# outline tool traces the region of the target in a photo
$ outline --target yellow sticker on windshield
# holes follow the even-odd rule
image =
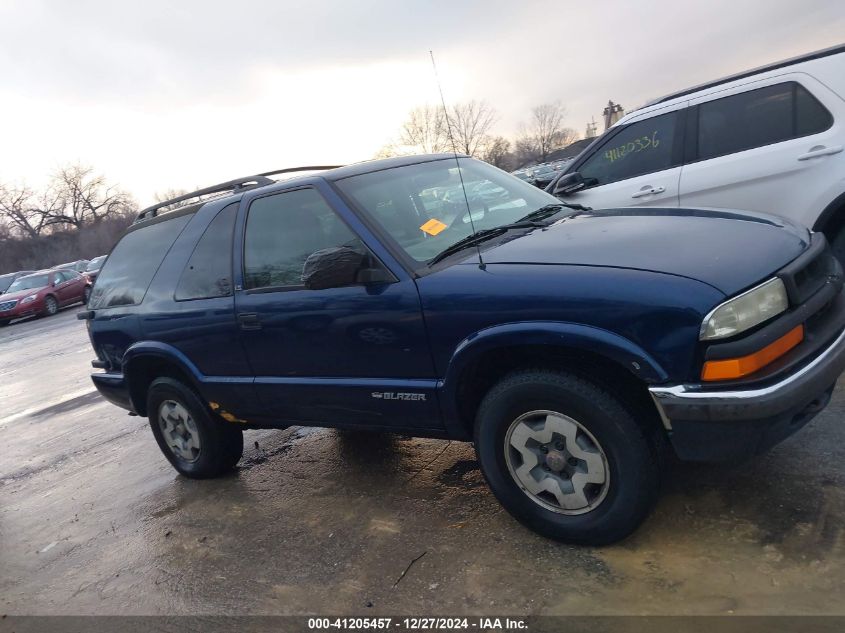
[[[446,224],[436,219],[431,219],[418,228],[430,235],[435,236],[447,228]]]

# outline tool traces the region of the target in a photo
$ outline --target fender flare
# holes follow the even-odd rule
[[[607,330],[577,323],[563,322],[539,322],[534,321],[501,324],[475,332],[460,342],[453,353],[440,386],[441,404],[448,427],[459,423],[458,404],[458,388],[465,369],[483,353],[499,348],[533,345],[539,345],[586,351],[599,355],[627,370],[645,383],[660,383],[668,380],[668,374],[645,350],[624,337]]]
[[[133,363],[139,359],[154,358],[164,360],[176,366],[191,382],[194,388],[198,388],[204,381],[204,377],[198,369],[183,353],[173,346],[166,343],[154,341],[140,341],[131,345],[124,353],[122,361],[122,372],[134,407],[137,412],[139,403],[135,403],[131,388],[131,371]]]

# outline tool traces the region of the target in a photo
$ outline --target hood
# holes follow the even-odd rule
[[[564,218],[543,229],[535,230],[482,252],[485,264],[515,263],[526,264],[561,264],[626,268],[671,274],[691,278],[709,284],[729,296],[763,281],[802,253],[809,246],[809,231],[776,217],[754,213],[691,209],[657,209],[630,208],[587,212]]]
[[[0,301],[17,300],[21,300],[27,296],[41,292],[46,287],[39,287],[25,290],[17,291],[13,293],[7,293],[0,295]]]

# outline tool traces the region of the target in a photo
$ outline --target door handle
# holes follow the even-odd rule
[[[821,146],[816,146],[812,148],[806,153],[802,154],[797,157],[797,161],[803,161],[818,157],[836,154],[843,151],[844,147],[840,145],[838,146],[833,146],[829,147]]]
[[[661,186],[655,187],[650,186],[646,186],[632,195],[631,198],[638,198],[650,195],[661,193],[665,191],[665,187]]]
[[[240,313],[237,318],[241,329],[244,330],[260,330],[262,326],[257,313]]]

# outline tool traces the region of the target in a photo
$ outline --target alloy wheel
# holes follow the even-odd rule
[[[200,436],[196,424],[187,409],[181,404],[174,400],[165,400],[160,405],[158,414],[159,424],[165,443],[174,455],[187,462],[193,462],[197,460],[201,449]]]
[[[520,415],[509,427],[504,440],[505,459],[510,473],[516,483],[531,500],[547,509],[557,513],[571,515],[583,514],[595,509],[605,498],[609,489],[610,479],[607,457],[595,437],[580,423],[567,415],[547,410],[537,410]]]

